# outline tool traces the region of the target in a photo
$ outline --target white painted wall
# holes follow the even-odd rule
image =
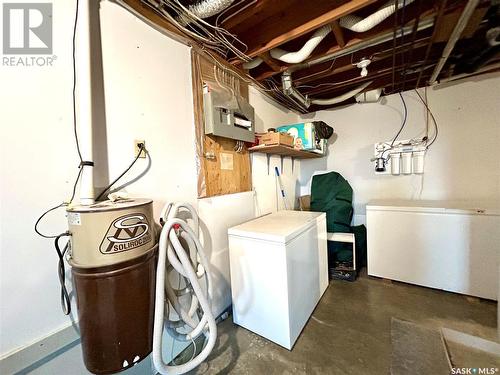
[[[69,320],[61,312],[59,300],[59,288],[56,270],[57,260],[52,241],[38,237],[33,230],[34,221],[44,210],[69,198],[78,163],[72,133],[71,86],[72,77],[71,62],[71,36],[74,2],[68,1],[58,1],[54,6],[53,50],[58,59],[52,67],[7,67],[0,65],[0,121],[3,140],[9,139],[0,149],[0,333],[0,357],[8,352],[32,342],[67,325]],[[47,217],[41,228],[50,234],[64,232],[67,226],[63,211]]]
[[[340,172],[352,185],[354,193],[355,222],[364,222],[365,204],[372,199],[387,199],[463,200],[477,202],[487,206],[497,206],[500,200],[500,107],[497,102],[500,95],[500,74],[496,73],[428,89],[429,104],[439,124],[439,138],[426,155],[424,176],[374,175],[374,165],[369,160],[373,155],[373,143],[391,140],[401,125],[402,117],[402,105],[398,95],[392,95],[383,99],[381,103],[353,105],[334,110],[321,111],[304,117],[309,119],[322,120],[333,126],[338,137],[334,143],[330,145],[326,168]],[[406,139],[422,134],[425,126],[425,109],[414,92],[408,91],[403,94],[408,107],[408,121],[400,139]],[[303,175],[303,180],[309,180],[312,174]]]
[[[56,271],[57,260],[50,240],[44,240],[35,235],[32,228],[37,217],[47,207],[68,198],[78,162],[75,149],[72,128],[71,83],[71,38],[74,2],[54,1],[54,52],[58,57],[56,64],[49,68],[0,68],[0,121],[3,139],[10,139],[1,149],[0,216],[1,281],[0,286],[0,358],[67,326],[70,320],[60,312],[59,289]],[[215,313],[219,314],[230,302],[226,228],[255,217],[254,192],[201,200],[196,199],[195,141],[189,48],[177,43],[146,25],[124,10],[105,1],[101,7],[106,99],[106,128],[101,130],[96,149],[109,172],[111,179],[122,172],[133,159],[133,139],[145,139],[152,163],[144,177],[124,189],[132,196],[154,198],[156,218],[165,201],[182,201],[192,202],[199,210],[204,238],[218,282]],[[296,117],[262,98],[259,93],[251,92],[251,99],[262,127],[268,122],[274,125],[295,121]],[[66,220],[62,211],[48,217],[41,227],[51,233],[66,231]],[[147,160],[140,159],[124,181],[131,180],[147,168]],[[98,173],[98,183],[102,184],[102,174]],[[166,359],[172,354],[166,349]]]
[[[292,160],[288,157],[283,158],[283,170],[280,156],[271,156],[269,162],[269,174],[268,172],[267,159],[264,154],[254,153],[252,156],[252,172],[253,186],[256,193],[255,198],[257,215],[261,215],[283,209],[284,204],[280,194],[275,173],[275,166],[279,169],[287,198],[288,206],[290,208],[295,206],[299,188],[300,171],[303,164],[300,160],[295,160],[292,167]],[[275,128],[282,125],[297,123],[298,119],[297,114],[282,107],[277,107],[267,96],[250,87],[250,102],[256,109],[256,132],[263,133],[269,128]]]

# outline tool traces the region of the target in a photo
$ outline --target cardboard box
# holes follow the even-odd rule
[[[286,146],[293,147],[294,141],[294,137],[286,133],[272,132],[268,132],[260,137],[260,143],[268,146],[271,145],[282,145]]]
[[[282,126],[278,127],[277,131],[287,132],[294,137],[293,147],[297,149],[308,150],[314,150],[319,148],[316,141],[316,136],[314,124],[311,122]]]

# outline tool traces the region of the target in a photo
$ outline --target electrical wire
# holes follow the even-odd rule
[[[407,121],[407,115],[408,113],[406,103],[401,93],[398,93],[401,99],[403,105],[404,115],[402,123],[400,128],[392,140],[388,148],[382,151],[380,157],[384,159],[387,161],[389,157],[389,155],[385,158],[384,158],[384,154],[389,151],[393,149],[394,149],[394,144],[397,138],[398,138],[405,126]]]
[[[162,0],[158,1],[150,0],[142,0],[142,3],[146,4],[157,13],[171,22],[180,30],[186,33],[192,37],[207,45],[207,47],[217,52],[226,58],[228,58],[230,52],[243,61],[249,61],[252,59],[245,54],[249,47],[235,35],[218,25],[217,20],[215,26],[207,22],[195,14],[186,7],[178,0]]]
[[[76,0],[75,14],[73,27],[72,46],[72,55],[73,77],[72,93],[73,115],[73,126],[75,142],[78,155],[80,162],[79,171],[73,185],[72,194],[70,199],[68,202],[64,202],[56,206],[50,208],[41,214],[36,221],[34,227],[35,232],[40,236],[44,238],[51,239],[55,238],[59,235],[47,235],[38,230],[38,226],[42,219],[49,213],[61,207],[67,206],[71,204],[75,198],[77,185],[83,171],[83,165],[82,167],[83,160],[79,144],[79,141],[77,129],[76,102],[76,87],[77,83],[76,72],[76,32],[78,23],[79,5],[79,0]]]
[[[433,122],[435,130],[434,136],[432,140],[427,146],[428,149],[436,140],[438,136],[439,132],[438,128],[438,124],[433,113],[430,109],[428,105],[421,95],[416,88],[415,91],[417,94],[419,98],[425,107]]]
[[[73,76],[73,87],[72,91],[73,113],[73,121],[74,135],[78,154],[81,164],[83,160],[80,148],[77,127],[76,101],[76,87],[77,83],[76,70],[76,32],[78,23],[79,5],[79,0],[76,0],[76,8],[73,28],[72,45],[72,54]]]
[[[58,273],[61,291],[61,295],[60,297],[62,310],[65,315],[69,315],[71,312],[71,305],[70,296],[67,290],[65,282],[65,267],[64,256],[69,248],[70,244],[69,239],[67,242],[63,250],[61,251],[59,243],[60,239],[67,236],[71,236],[70,232],[66,232],[59,235],[55,238],[54,243],[55,248],[58,258]]]
[[[80,167],[79,170],[77,177],[74,182],[72,193],[70,200],[68,202],[64,202],[60,204],[49,209],[42,213],[36,221],[34,227],[35,232],[40,236],[44,238],[51,239],[55,238],[59,235],[47,235],[42,233],[38,228],[38,226],[43,218],[49,213],[61,207],[64,207],[70,205],[73,201],[76,194],[76,191],[77,185],[83,171],[83,167]]]
[[[143,151],[146,151],[144,144],[140,144],[138,145],[139,149],[136,156],[130,165],[114,180],[97,196],[96,201],[100,201],[99,200],[104,194],[106,192],[117,182],[130,170],[140,157]]]
[[[403,105],[404,111],[404,116],[402,124],[399,130],[393,139],[390,146],[393,147],[394,143],[398,137],[401,133],[405,126],[407,121],[407,115],[408,113],[406,104],[404,99],[401,93],[398,93],[401,99]]]

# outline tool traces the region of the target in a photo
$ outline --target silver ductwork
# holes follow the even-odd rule
[[[235,0],[203,0],[200,2],[192,5],[188,7],[189,11],[198,17],[203,19],[208,18],[217,14],[229,7]]]

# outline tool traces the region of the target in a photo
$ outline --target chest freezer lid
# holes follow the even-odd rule
[[[269,214],[228,229],[228,236],[241,237],[281,243],[286,243],[299,235],[319,222],[326,219],[325,213],[305,211],[280,211],[275,213]]]
[[[458,214],[477,215],[496,216],[500,216],[500,208],[497,204],[489,202],[486,203],[478,201],[456,201],[408,200],[375,200],[369,202],[366,207],[366,211],[398,211],[430,213],[449,214]]]

